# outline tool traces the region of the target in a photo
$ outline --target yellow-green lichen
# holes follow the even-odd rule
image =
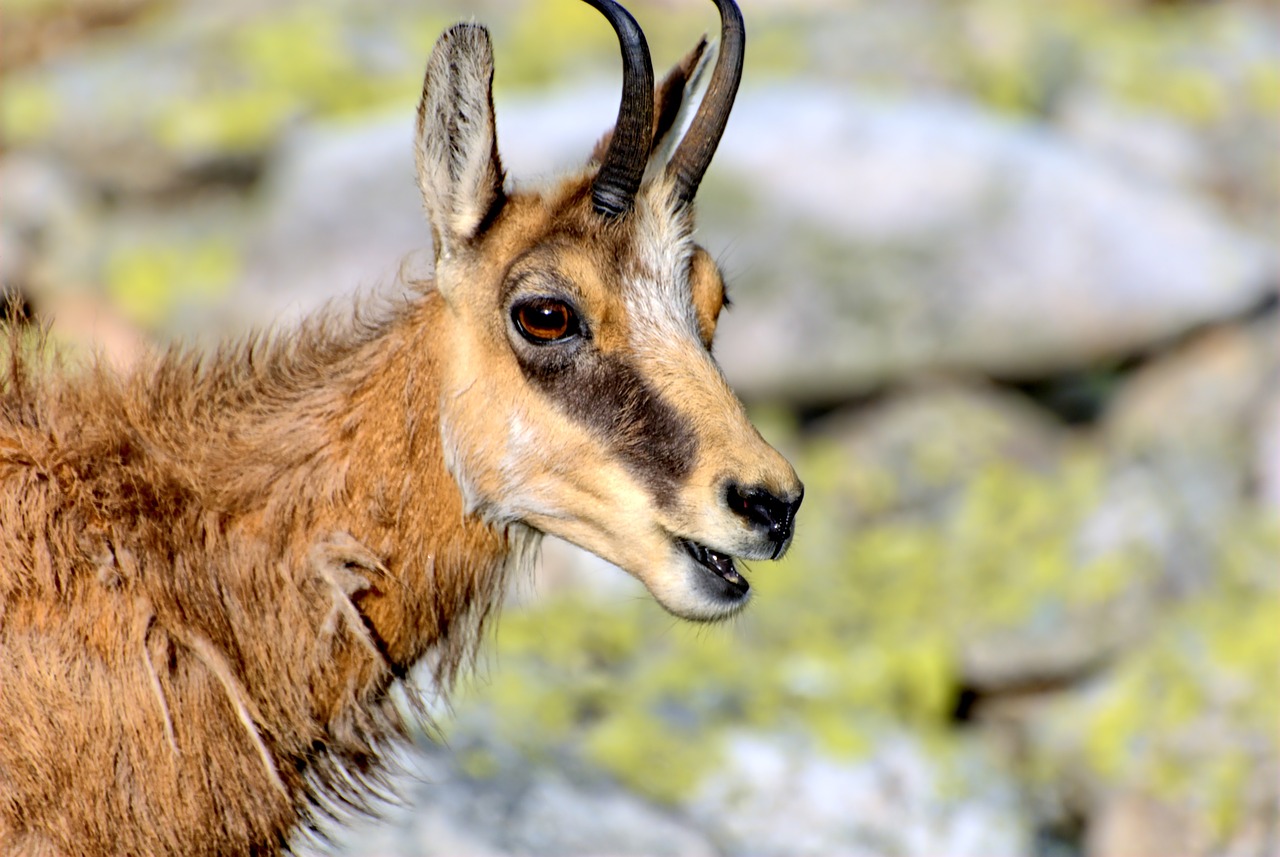
[[[48,134],[56,121],[59,107],[56,95],[48,87],[36,82],[15,77],[4,81],[0,94],[0,137],[7,145],[20,145],[43,137]]]
[[[169,321],[178,306],[211,302],[222,295],[239,272],[239,257],[233,245],[220,239],[166,244],[141,244],[119,248],[109,257],[103,269],[108,296],[130,321],[145,328],[156,329]]]
[[[210,93],[195,101],[165,110],[156,118],[155,136],[163,146],[175,151],[216,151],[229,152],[252,151],[272,140],[284,122],[296,110],[296,101],[285,93],[264,89],[245,91]]]
[[[206,36],[197,52],[210,67],[209,79],[218,84],[197,97],[176,99],[160,106],[152,120],[159,141],[177,152],[223,151],[232,153],[259,149],[274,140],[291,120],[306,117],[342,118],[374,112],[394,104],[412,104],[420,84],[420,68],[393,63],[386,67],[370,64],[356,49],[355,21],[341,21],[334,13],[311,10],[277,12],[234,29],[218,29]],[[406,25],[400,41],[412,41],[414,29]]]
[[[1065,705],[1065,719],[1079,732],[1089,768],[1106,783],[1142,790],[1191,812],[1216,836],[1224,836],[1243,818],[1245,807],[1259,799],[1258,790],[1280,759],[1274,726],[1280,722],[1280,584],[1274,578],[1274,558],[1280,554],[1280,536],[1273,522],[1246,522],[1223,534],[1220,553],[1207,588],[1168,611],[1155,634],[1124,660],[1095,692]],[[1061,762],[1042,762],[1045,769]]]
[[[1079,0],[1034,6],[1012,0],[982,0],[960,6],[958,36],[951,49],[963,83],[987,103],[1012,112],[1048,112],[1059,91],[1082,82],[1135,107],[1163,112],[1198,124],[1218,121],[1239,98],[1231,72],[1205,58],[1212,54],[1228,53],[1247,36],[1229,26],[1232,17],[1212,8],[1187,5],[1156,11],[1094,0]]]

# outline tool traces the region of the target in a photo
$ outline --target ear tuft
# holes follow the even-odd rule
[[[418,181],[433,234],[437,259],[448,257],[477,236],[482,227],[490,222],[505,198],[503,188],[504,177],[497,149],[492,93],[493,57],[488,30],[475,24],[457,24],[441,35],[428,62],[417,118],[415,149]]]

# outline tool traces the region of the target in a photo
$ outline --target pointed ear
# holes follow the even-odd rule
[[[715,56],[715,48],[709,50],[705,34],[695,46],[680,62],[676,64],[656,88],[655,99],[655,127],[650,157],[650,168],[656,165],[665,166],[679,140],[675,133],[683,126],[687,108],[692,102],[704,78],[704,73]]]
[[[436,261],[452,256],[491,222],[505,199],[503,188],[504,177],[497,149],[492,98],[493,58],[488,30],[473,24],[458,24],[446,31],[437,42],[427,66],[417,117],[415,149],[418,181],[434,237]]]
[[[676,64],[655,88],[654,130],[648,172],[665,165],[677,141],[672,133],[682,125],[687,106],[692,100],[710,60],[714,59],[714,50],[707,51],[708,45],[705,35],[682,60]],[[600,163],[603,159],[613,133],[611,129],[603,135],[594,148],[590,163]]]

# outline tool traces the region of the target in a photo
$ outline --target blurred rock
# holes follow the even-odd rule
[[[1114,167],[1041,131],[1001,122],[975,109],[945,104],[885,104],[800,86],[744,92],[700,200],[705,239],[727,268],[736,306],[723,318],[715,349],[731,380],[746,396],[825,401],[929,369],[962,369],[1009,377],[1033,376],[1144,348],[1202,322],[1233,316],[1262,299],[1273,263],[1265,248],[1228,228],[1205,204]],[[288,137],[263,188],[264,227],[251,253],[243,295],[273,316],[285,307],[304,309],[327,297],[395,282],[400,270],[423,277],[430,273],[429,237],[413,181],[410,121],[399,115],[362,127],[312,125]],[[578,164],[609,120],[614,95],[594,86],[551,98],[511,98],[498,103],[499,145],[516,182]]]
[[[1275,677],[1280,666],[1280,609],[1275,572],[1275,531],[1271,525],[1248,526],[1243,514],[1209,560],[1215,572],[1199,585],[1194,597],[1166,604],[1149,632],[1110,666],[1071,693],[1061,695],[1039,717],[1024,724],[1023,744],[1033,757],[1032,767],[1056,772],[1048,789],[1061,791],[1067,783],[1077,792],[1077,803],[1088,816],[1088,854],[1271,855],[1280,839],[1277,766]]]
[[[538,765],[498,747],[468,745],[448,749],[416,747],[406,761],[415,781],[404,796],[404,806],[388,809],[386,817],[376,822],[364,821],[335,832],[343,854],[353,857],[504,857],[508,855],[546,855],[550,857],[603,854],[625,857],[713,857],[718,850],[691,824],[603,781],[577,781],[549,765]],[[480,759],[481,771],[465,772],[466,759]]]
[[[905,511],[913,515],[928,517],[944,513],[941,504],[954,499],[956,492],[984,468],[998,462],[1008,462],[1038,470],[1057,463],[1066,434],[1043,413],[1019,397],[973,383],[938,381],[914,383],[871,405],[838,410],[809,426],[810,439],[837,445],[851,469],[871,464],[880,474],[874,484],[848,497],[841,510],[855,522],[860,518]]]
[[[245,315],[270,318],[307,312],[323,301],[358,291],[381,293],[400,289],[400,278],[428,279],[432,272],[431,239],[415,177],[412,114],[398,113],[360,126],[312,124],[287,135],[267,172],[269,177],[262,188],[262,228],[249,252],[248,275],[241,287]],[[600,87],[589,87],[552,97],[502,99],[497,105],[498,139],[505,166],[517,184],[536,184],[538,175],[555,175],[583,164],[600,133],[610,126],[616,113],[616,92]]]
[[[1075,98],[1062,108],[1055,124],[1071,142],[1113,164],[1148,180],[1189,190],[1202,186],[1211,177],[1211,166],[1202,140],[1188,127],[1165,115],[1125,110],[1112,100],[1095,95]]]
[[[841,471],[825,514],[850,531],[894,520],[952,534],[946,548],[953,562],[974,565],[980,575],[991,564],[1040,583],[1019,587],[1022,615],[1015,621],[984,615],[957,616],[959,635],[955,654],[964,688],[983,697],[1059,692],[1081,681],[1113,661],[1148,630],[1160,599],[1168,593],[1185,593],[1211,573],[1210,556],[1217,546],[1216,529],[1242,500],[1233,492],[1213,491],[1195,498],[1206,527],[1195,526],[1188,509],[1172,503],[1164,474],[1149,463],[1112,458],[1098,445],[1068,432],[1019,395],[979,385],[940,381],[915,385],[848,412],[839,411],[810,426],[812,442],[839,450],[831,465]],[[1022,515],[1025,534],[1008,542],[1001,532],[984,535],[987,527],[1012,528],[998,519],[1007,503],[1010,515]],[[969,580],[967,588],[996,585]],[[1182,487],[1193,492],[1203,487],[1194,482]]]
[[[1208,331],[1141,367],[1120,387],[1101,428],[1118,461],[1117,472],[1146,484],[1141,502],[1149,508],[1146,517],[1163,516],[1165,575],[1179,593],[1193,590],[1211,572],[1207,557],[1215,550],[1226,523],[1239,512],[1254,490],[1266,492],[1266,460],[1258,452],[1266,446],[1265,406],[1268,395],[1280,387],[1280,352],[1277,348],[1277,322],[1272,315],[1245,325],[1230,325]],[[1142,525],[1132,519],[1120,526],[1132,533]]]
[[[717,852],[708,839],[692,827],[619,790],[576,785],[551,771],[543,771],[539,782],[510,817],[506,834],[513,843],[520,843],[514,850],[524,854],[557,855],[608,853],[612,855],[710,857]]]
[[[603,559],[556,537],[544,536],[541,551],[531,588],[517,588],[508,595],[508,603],[520,604],[568,591],[588,593],[594,601],[624,601],[640,596],[644,591],[642,585],[623,570]]]
[[[0,31],[0,72],[5,72],[73,48],[104,29],[115,29],[133,22],[137,17],[161,4],[162,0],[78,0],[70,3],[15,4],[15,8],[6,11],[5,25]]]
[[[406,4],[389,4],[376,17],[362,14],[358,3],[330,0],[300,10],[293,3],[231,0],[217,4],[136,0],[135,5],[165,6],[134,25],[101,37],[72,52],[13,72],[5,82],[16,106],[1,116],[9,144],[37,146],[64,159],[80,177],[105,196],[173,200],[212,185],[244,188],[253,185],[281,137],[302,122],[400,104],[408,122],[425,53],[408,34],[430,14]]]
[[[1274,315],[1248,324],[1230,325],[1212,329],[1148,363],[1126,380],[1110,406],[1103,431],[1113,445],[1132,454],[1179,450],[1186,454],[1247,456],[1248,439],[1266,394],[1280,385],[1280,328]]]
[[[28,287],[35,293],[82,281],[91,267],[95,239],[91,205],[84,190],[54,158],[39,153],[9,153],[0,163],[0,280]]]
[[[29,126],[8,129],[20,141],[31,138],[71,167],[79,178],[100,192],[113,195],[158,194],[191,185],[193,174],[216,169],[219,163],[259,156],[243,146],[236,152],[212,150],[182,152],[161,142],[163,115],[218,97],[206,84],[212,66],[221,64],[222,72],[213,79],[233,79],[222,58],[211,51],[198,51],[199,27],[187,27],[133,34],[120,49],[108,42],[27,72],[15,82],[26,100],[42,106],[35,114],[47,116]]]
[[[287,137],[261,191],[261,226],[247,251],[247,276],[240,286],[246,318],[266,318],[305,313],[327,300],[359,292],[377,294],[397,291],[401,269],[409,277],[430,275],[430,231],[423,214],[413,166],[412,123],[404,116],[358,126],[311,125]],[[426,248],[416,266],[411,255]]]
[[[1085,852],[1088,857],[1161,857],[1169,855],[1190,853],[1192,829],[1184,813],[1148,795],[1132,792],[1126,792],[1108,797],[1097,811],[1089,827]]]
[[[1280,390],[1273,390],[1264,402],[1257,434],[1255,458],[1258,477],[1258,497],[1265,507],[1275,512],[1280,512]]]
[[[796,857],[837,854],[852,857],[890,854],[980,856],[1028,853],[1028,833],[1020,817],[1013,784],[977,752],[941,761],[913,740],[903,737],[880,742],[865,761],[838,761],[816,753],[799,751],[778,738],[742,735],[731,741],[727,765],[703,784],[691,808],[693,817],[715,833],[727,853],[757,857]]]
[[[703,224],[725,263],[738,307],[722,322],[716,349],[734,386],[750,397],[829,400],[927,368],[962,368],[1007,378],[1034,377],[1137,351],[1201,323],[1233,316],[1260,302],[1275,282],[1275,259],[1265,246],[1235,231],[1207,204],[1066,143],[1043,128],[1014,124],[960,103],[876,102],[844,93],[794,86],[748,92],[741,98],[702,197]]]
[[[1033,377],[1140,350],[1200,323],[1230,317],[1255,304],[1275,280],[1274,258],[1264,247],[1233,230],[1207,205],[1173,188],[1156,174],[1195,170],[1194,164],[1179,162],[1145,175],[1065,142],[1046,130],[1008,123],[976,108],[945,102],[880,102],[798,83],[743,92],[700,199],[704,240],[725,264],[736,306],[723,320],[715,348],[731,380],[747,397],[828,402],[881,383],[936,369],[962,369],[1003,377]],[[360,288],[396,290],[400,271],[422,277],[430,271],[429,239],[413,177],[410,114],[401,111],[361,126],[284,122],[257,147],[214,151],[217,158],[256,159],[263,224],[246,260],[242,309],[275,317]],[[558,95],[503,98],[498,106],[500,148],[516,181],[579,164],[613,116],[617,93],[594,84]],[[75,123],[96,121],[89,107],[59,112],[68,126],[50,144],[95,186],[149,193],[240,167],[205,163],[203,154],[161,151],[132,131],[145,121],[102,117],[91,134]],[[114,105],[128,116],[151,108],[104,99],[103,90],[129,90],[130,75],[149,74],[181,54],[191,37],[168,42],[147,60],[112,54],[56,67],[42,84],[66,97]],[[193,83],[184,70],[138,96],[166,104]]]

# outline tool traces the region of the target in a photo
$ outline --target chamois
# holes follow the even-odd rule
[[[435,276],[402,299],[321,314],[292,331],[257,337],[204,354],[176,347],[120,373],[100,363],[68,370],[11,326],[0,343],[0,855],[278,854],[338,809],[364,806],[385,784],[382,751],[418,721],[393,694],[421,661],[441,694],[466,664],[513,571],[528,571],[544,532],[575,542],[636,576],[670,613],[701,622],[729,616],[746,605],[750,591],[733,558],[776,559],[790,543],[802,487],[790,465],[757,434],[709,353],[725,288],[712,257],[692,241],[694,196],[725,126],[740,78],[744,43],[742,18],[732,0],[718,0],[722,41],[701,103],[679,141],[681,108],[711,56],[703,41],[655,88],[648,47],[633,17],[611,0],[586,0],[609,20],[621,43],[625,79],[617,123],[582,170],[541,191],[508,189],[497,149],[492,102],[493,51],[484,28],[459,24],[442,34],[428,63],[416,124],[417,175],[434,241]]]

